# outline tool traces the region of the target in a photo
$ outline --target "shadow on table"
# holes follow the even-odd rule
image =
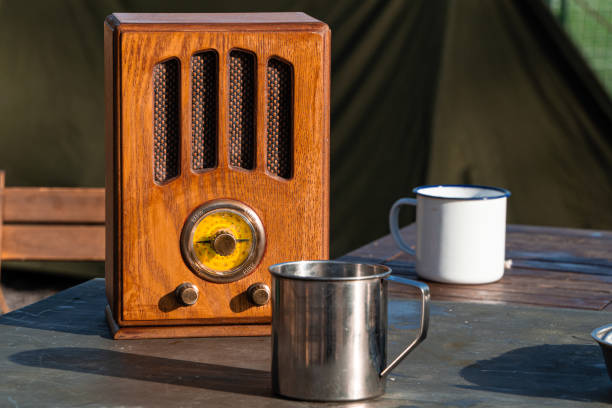
[[[463,378],[476,385],[459,387],[475,390],[578,401],[612,401],[612,387],[606,371],[604,360],[599,347],[595,345],[542,345],[515,349],[492,359],[479,361],[462,369],[460,373]]]
[[[62,348],[49,348],[20,352],[8,357],[12,362],[22,365],[39,368],[47,368],[121,378],[125,378],[220,391],[261,396],[272,396],[270,373],[265,371],[180,360],[149,356],[92,348],[66,347]]]

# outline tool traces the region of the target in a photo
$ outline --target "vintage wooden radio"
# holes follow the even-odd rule
[[[113,14],[105,20],[105,46],[107,170],[107,255],[106,259],[107,317],[115,338],[186,337],[268,334],[271,317],[269,265],[282,261],[328,258],[330,29],[325,24],[302,13],[251,14]]]

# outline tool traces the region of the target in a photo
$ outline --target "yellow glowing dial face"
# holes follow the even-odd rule
[[[253,229],[244,217],[232,211],[226,210],[218,210],[205,215],[195,226],[192,238],[193,251],[196,259],[208,270],[222,273],[230,271],[242,265],[247,259],[252,250],[254,241]]]
[[[217,283],[232,282],[243,278],[255,270],[261,261],[265,251],[266,240],[264,227],[257,213],[245,204],[231,199],[216,199],[205,203],[196,208],[186,220],[181,233],[180,242],[181,253],[187,267],[200,278]]]

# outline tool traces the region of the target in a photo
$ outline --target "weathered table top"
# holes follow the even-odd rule
[[[97,279],[64,291],[50,298],[0,317],[0,407],[213,407],[251,407],[332,406],[339,405],[290,401],[272,395],[270,375],[270,339],[265,337],[113,341],[110,337],[104,315],[104,280]],[[351,407],[415,407],[532,406],[543,407],[608,406],[612,399],[612,389],[599,348],[590,338],[589,331],[608,322],[609,314],[595,311],[545,308],[531,306],[445,302],[433,301],[429,337],[391,374],[385,396],[371,401],[341,405]],[[390,357],[396,354],[414,333],[418,319],[418,303],[393,290],[390,302]]]
[[[604,231],[513,225],[507,227],[506,246],[506,258],[512,259],[512,268],[506,270],[504,276],[499,282],[483,285],[457,285],[428,282],[434,300],[524,304],[592,310],[603,310],[612,311],[612,231]],[[357,261],[382,263],[390,266],[395,274],[416,278],[414,257],[400,251],[389,234],[348,254],[341,259]],[[402,235],[407,243],[414,247],[416,240],[416,225],[412,224],[402,230]]]

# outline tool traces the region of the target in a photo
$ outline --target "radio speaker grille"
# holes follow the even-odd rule
[[[213,51],[207,51],[193,55],[191,60],[192,92],[192,167],[195,171],[213,168],[217,165],[217,127],[218,62],[217,52]]]
[[[175,58],[158,64],[153,68],[154,108],[154,178],[157,183],[163,183],[177,176],[179,172],[180,127],[179,114],[179,62]]]
[[[231,51],[230,57],[229,121],[230,153],[230,165],[250,170],[254,168],[255,136],[254,110],[255,102],[255,57],[251,53],[240,51]]]
[[[268,172],[283,178],[290,178],[292,173],[292,70],[290,65],[277,59],[270,59],[267,66],[267,159],[266,167]]]

